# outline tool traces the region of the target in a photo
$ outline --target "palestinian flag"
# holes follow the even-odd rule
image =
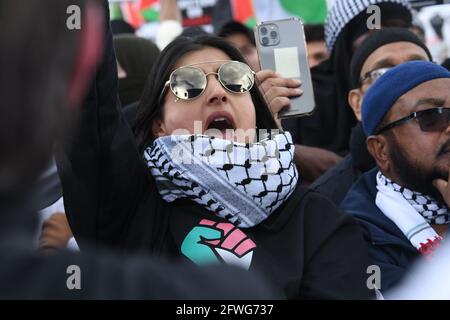
[[[121,2],[120,7],[123,19],[129,23],[136,28],[147,22],[154,22],[159,20],[159,0],[134,0],[136,1]]]
[[[232,13],[234,20],[238,21],[251,28],[255,27],[257,22],[253,5],[253,0],[230,0],[232,11]]]
[[[258,19],[261,21],[286,18],[296,16],[300,18],[307,24],[312,24],[323,23],[327,14],[327,0],[219,0],[212,0],[204,2],[197,0],[180,0],[179,5],[183,15],[183,26],[209,24],[213,20],[214,25],[219,25],[225,21],[232,19],[236,20],[252,28],[256,25]],[[111,17],[118,19],[122,18],[136,28],[147,22],[154,22],[159,20],[159,0],[123,0],[118,3],[112,2],[110,6]]]

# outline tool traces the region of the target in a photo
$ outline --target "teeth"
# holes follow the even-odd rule
[[[221,118],[217,118],[212,121],[214,122],[223,121],[227,121],[227,119],[223,117],[219,117]]]

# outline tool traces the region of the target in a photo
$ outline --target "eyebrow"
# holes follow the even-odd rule
[[[433,98],[424,98],[417,101],[413,108],[415,110],[419,107],[423,105],[431,105],[434,107],[441,107],[445,105],[445,100],[441,99]]]
[[[390,57],[386,58],[385,58],[376,62],[371,69],[371,71],[373,71],[377,69],[388,67],[393,67],[397,65],[396,63],[393,63]],[[420,61],[427,60],[421,55],[417,54],[413,54],[409,56],[408,56],[406,61],[411,61],[422,60]]]

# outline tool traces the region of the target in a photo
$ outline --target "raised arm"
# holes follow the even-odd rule
[[[61,178],[66,212],[75,237],[82,247],[84,243],[97,244],[111,246],[119,246],[121,237],[125,232],[134,205],[141,194],[142,187],[149,181],[134,142],[134,138],[131,130],[120,110],[117,95],[117,81],[116,60],[113,48],[108,15],[108,2],[104,0],[102,4],[105,16],[105,30],[103,59],[90,86],[89,92],[82,105],[79,116],[77,129],[67,134],[68,138],[63,147],[58,150],[57,158],[58,170]]]

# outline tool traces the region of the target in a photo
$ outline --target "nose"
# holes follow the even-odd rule
[[[207,96],[207,103],[212,105],[217,104],[219,104],[227,102],[228,98],[227,97],[227,93],[226,89],[222,86],[218,79],[218,78],[217,74],[213,73],[211,73],[207,75],[208,81],[206,90]]]

